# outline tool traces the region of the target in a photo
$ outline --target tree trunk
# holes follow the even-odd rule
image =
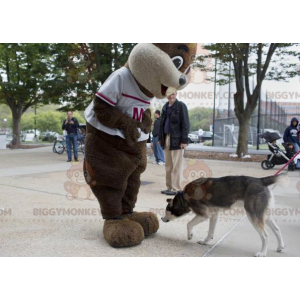
[[[241,157],[248,154],[248,137],[249,129],[250,117],[244,113],[241,117],[238,118],[239,122],[239,128],[238,143],[236,153],[239,156],[237,157]]]
[[[12,144],[14,147],[15,148],[19,148],[20,146],[20,134],[21,128],[20,126],[22,113],[20,112],[14,112],[12,113],[13,121],[13,133],[14,137],[12,143]]]

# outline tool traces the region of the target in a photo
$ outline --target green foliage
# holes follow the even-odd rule
[[[63,121],[67,117],[65,112],[56,111],[54,110],[50,110],[48,106],[44,106],[49,109],[43,109],[42,111],[38,110],[36,120],[36,129],[42,132],[49,131],[56,132],[62,134],[62,125]],[[21,130],[23,131],[31,129],[34,129],[35,125],[34,126],[35,114],[32,112],[28,112],[23,115],[21,122]],[[80,123],[85,123],[85,120],[83,116],[83,112],[74,112],[73,115],[78,121]]]
[[[0,103],[8,105],[12,113],[12,125],[15,136],[13,144],[18,146],[20,142],[20,121],[24,113],[30,108],[36,105],[39,106],[50,103],[64,105],[59,108],[63,112],[69,109],[82,111],[93,98],[95,92],[99,87],[115,69],[119,68],[124,65],[128,58],[130,52],[135,44],[104,43],[87,44],[83,43],[79,44],[68,44],[64,43],[56,44],[26,43],[5,44],[0,44]],[[56,121],[52,124],[47,118],[39,114],[39,120],[41,128],[58,128]],[[22,124],[23,128],[31,127],[32,121],[32,116],[28,115]],[[82,113],[79,113],[77,118],[84,122]],[[50,116],[56,119],[58,115],[50,113]]]
[[[21,121],[21,131],[29,130],[30,129],[34,129],[34,117],[35,119],[34,113],[25,113],[22,118]]]
[[[39,100],[43,100],[43,94],[47,87],[46,83],[49,79],[51,82],[53,66],[51,62],[51,55],[49,49],[49,44],[35,44],[31,43],[23,44],[0,44],[0,102],[8,104],[11,109],[18,105],[21,110],[17,113],[25,112],[31,105]]]
[[[199,107],[189,110],[190,128],[191,131],[198,131],[199,129],[200,128],[204,130],[205,131],[209,131],[210,127],[210,126],[212,123],[213,122],[212,117],[213,112],[212,109],[207,109],[202,107]]]
[[[41,132],[48,131],[46,130],[55,132],[62,133],[62,128],[61,130],[63,119],[63,114],[59,112],[55,111],[50,111],[48,112],[43,112],[38,114],[37,117],[37,127]]]
[[[212,140],[208,140],[204,142],[203,145],[206,146],[212,146]]]
[[[56,67],[54,72],[56,75],[52,83],[55,88],[49,91],[47,96],[51,103],[63,104],[60,110],[65,111],[69,109],[82,110],[90,103],[93,98],[95,93],[103,82],[110,76],[113,71],[123,66],[126,62],[131,51],[135,44],[121,43],[82,43],[78,44],[55,44],[53,47],[53,53],[55,53],[54,63]]]
[[[0,104],[0,129],[10,128],[12,123],[12,117],[11,112],[8,106],[4,104]],[[7,122],[4,122],[4,119],[7,119]]]

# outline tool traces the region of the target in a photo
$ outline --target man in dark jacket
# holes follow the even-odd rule
[[[287,127],[284,133],[283,139],[285,143],[289,142],[294,144],[295,150],[295,151],[299,151],[299,142],[297,132],[298,134],[298,119],[294,117],[295,118],[292,118],[290,126]]]
[[[164,150],[165,156],[166,182],[167,190],[161,192],[164,194],[169,195],[175,195],[180,189],[180,179],[184,150],[187,146],[188,142],[188,135],[190,130],[190,126],[188,112],[186,105],[182,102],[177,100],[176,97],[177,93],[173,93],[167,97],[169,101],[163,106],[159,135],[159,142]]]
[[[67,131],[66,141],[68,157],[68,161],[66,162],[71,162],[72,158],[72,146],[73,144],[75,162],[76,161],[78,161],[78,146],[77,131],[79,127],[79,124],[76,118],[73,117],[72,111],[68,111],[67,114],[67,119],[63,121],[62,128],[62,129]]]
[[[160,126],[161,122],[160,111],[158,110],[156,110],[154,116],[156,120],[155,120],[152,133],[153,137],[152,145],[153,151],[155,158],[154,164],[163,165],[165,164],[165,161],[163,149],[162,150],[161,146],[158,141],[159,137]]]

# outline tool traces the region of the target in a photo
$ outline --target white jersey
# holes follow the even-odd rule
[[[96,96],[110,105],[114,106],[122,112],[135,119],[141,122],[143,113],[146,110],[150,107],[150,98],[145,95],[140,89],[132,74],[126,67],[122,67],[111,74],[109,78],[104,83],[96,94]],[[94,102],[93,100],[84,113],[87,122],[96,128],[110,135],[117,135],[123,138],[125,138],[122,130],[109,128],[100,123],[94,112]],[[138,141],[143,141],[149,139],[149,134],[146,134],[139,128],[141,135]]]

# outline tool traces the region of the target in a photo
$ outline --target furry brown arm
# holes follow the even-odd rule
[[[139,128],[143,129],[141,130],[147,134],[150,133],[152,124],[153,122],[151,118],[151,111],[152,110],[148,109],[143,113],[142,122],[142,126]]]
[[[126,142],[129,146],[133,146],[137,141],[140,135],[137,128],[142,128],[142,123],[138,122],[139,121],[133,119],[116,108],[106,103],[97,97],[95,95],[94,104],[94,108],[95,114],[98,120],[104,125],[110,128],[115,129],[119,129],[123,130],[125,137]]]

